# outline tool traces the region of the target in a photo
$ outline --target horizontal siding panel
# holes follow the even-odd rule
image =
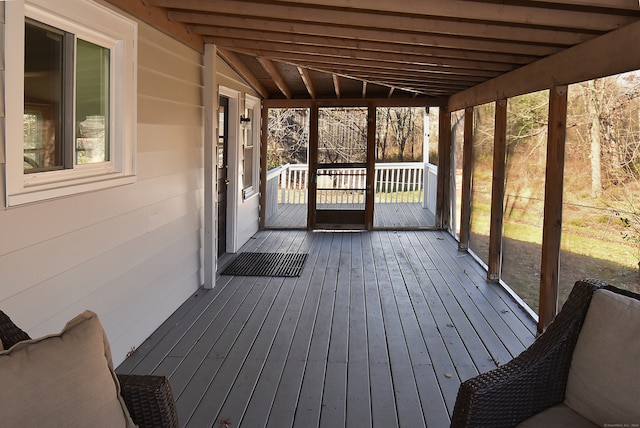
[[[145,277],[149,282],[139,284],[138,293],[129,295],[113,312],[104,317],[105,328],[112,332],[111,336],[117,345],[113,347],[114,358],[120,362],[124,360],[128,351],[142,343],[149,336],[153,330],[165,320],[202,285],[199,280],[197,252],[185,253],[185,251],[194,249],[192,235],[185,243],[183,252],[174,254],[167,263],[165,270],[156,270],[155,278],[147,273]],[[153,269],[158,267],[156,262],[144,267]],[[172,284],[172,286],[159,288],[158,283]]]
[[[190,146],[185,148],[176,148],[176,150],[139,153],[137,158],[138,172],[138,180],[142,181],[160,177],[172,174],[177,174],[186,171],[197,172],[203,174],[203,168],[200,164],[202,157],[202,148]]]
[[[145,209],[130,214],[121,216],[105,221],[93,226],[76,231],[25,249],[8,254],[0,259],[0,269],[3,279],[3,285],[0,289],[0,302],[22,291],[27,287],[31,287],[99,256],[105,252],[117,247],[145,233],[147,222],[147,214]]]
[[[194,177],[199,172],[194,170],[142,181],[135,184],[77,196],[72,198],[59,199],[6,210],[0,213],[0,234],[3,238],[0,242],[0,263],[2,263],[2,256],[93,225],[140,209],[166,199],[193,191],[200,188]]]
[[[198,199],[196,192],[179,195],[171,199],[163,201],[148,207],[148,218],[147,231],[151,232],[188,215],[195,212],[194,207],[196,207]],[[198,224],[194,222],[191,227]]]
[[[146,24],[140,22],[139,29],[138,64],[144,67],[156,67],[164,73],[189,82],[200,82],[202,78],[203,59],[201,54],[173,39],[167,37],[158,32]]]
[[[76,307],[77,302],[85,301],[100,290],[114,288],[116,283],[125,288],[120,291],[118,299],[127,299],[140,284],[123,281],[127,274],[134,271],[141,265],[154,266],[156,268],[147,268],[147,272],[162,269],[162,265],[156,262],[164,252],[169,251],[187,236],[193,236],[192,227],[195,214],[178,220],[153,234],[147,234],[126,244],[113,249],[61,273],[9,299],[3,301],[2,305],[8,313],[16,317],[15,321],[21,326],[35,335],[46,334],[52,326],[61,327],[67,318],[79,310],[94,308],[104,312],[97,298],[93,305]],[[157,287],[163,283],[158,281]]]
[[[191,213],[198,214],[200,200],[196,191],[189,194],[182,194],[175,197],[93,225],[8,254],[0,259],[0,271],[3,272],[2,278],[3,285],[0,289],[0,302],[26,289],[43,282],[61,272],[69,270],[149,232],[175,219]],[[195,217],[191,226],[192,230],[199,230],[199,223]]]
[[[140,95],[138,99],[138,123],[167,125],[168,124],[176,124],[184,126],[203,126],[203,111],[202,107],[183,104],[158,98]]]
[[[203,128],[199,126],[166,125],[158,124],[139,124],[137,129],[138,141],[137,149],[138,155],[145,152],[162,151],[171,151],[187,147],[203,147]],[[201,165],[203,158],[196,158],[196,165]],[[144,167],[138,164],[138,171]]]
[[[138,92],[139,96],[145,96],[158,97],[163,99],[185,104],[198,106],[202,105],[202,87],[196,82],[189,82],[177,79],[162,73],[155,69],[143,67],[138,67]]]

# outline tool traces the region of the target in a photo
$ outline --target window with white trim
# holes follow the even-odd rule
[[[6,193],[9,206],[107,188],[133,182],[135,178],[136,74],[135,69],[137,28],[134,22],[105,7],[90,1],[64,0],[16,0],[6,3],[6,37],[17,42],[6,46],[7,64],[5,76],[7,102],[18,107],[6,113]]]
[[[260,112],[260,102],[257,98],[245,95],[245,106],[244,113],[240,120],[242,130],[243,142],[243,196],[245,200],[258,192],[259,156]]]

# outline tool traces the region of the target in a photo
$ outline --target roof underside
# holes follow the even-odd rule
[[[181,0],[108,0],[202,51],[203,43],[215,44],[221,57],[244,78],[262,97],[272,99],[445,98],[485,81],[632,23],[640,19],[639,0],[566,0],[560,1],[514,0],[501,1],[493,0],[299,0],[295,1]]]

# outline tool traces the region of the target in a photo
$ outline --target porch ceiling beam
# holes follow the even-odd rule
[[[433,79],[429,77],[424,78],[419,76],[403,75],[399,74],[395,75],[391,73],[378,73],[374,71],[333,69],[332,68],[333,73],[348,76],[356,76],[360,79],[371,81],[375,80],[393,82],[398,82],[413,83],[436,86],[441,86],[445,88],[461,90],[470,86],[473,86],[476,82],[472,81],[456,80]]]
[[[452,93],[448,88],[457,92],[478,84],[472,79],[467,81],[461,80],[446,80],[437,75],[425,75],[416,79],[414,75],[406,75],[399,71],[397,77],[392,70],[387,74],[382,74],[374,72],[370,69],[364,69],[360,71],[345,70],[337,68],[324,69],[309,65],[308,69],[323,73],[328,73],[341,75],[352,79],[363,80],[367,80],[371,84],[376,84],[384,86],[398,86],[394,89],[400,90],[406,89],[411,82],[421,86],[425,89],[434,90],[439,93],[445,92],[447,94]],[[416,89],[414,88],[409,90],[413,93]],[[452,88],[449,84],[458,86]],[[452,76],[445,76],[449,78]]]
[[[368,50],[357,50],[338,47],[312,46],[308,45],[300,46],[288,43],[272,42],[260,40],[248,40],[206,36],[206,41],[228,49],[240,49],[258,56],[263,52],[271,54],[275,53],[285,55],[292,53],[296,54],[303,50],[305,54],[329,57],[338,57],[390,62],[417,64],[444,67],[446,61],[446,68],[455,69],[459,68],[463,69],[484,70],[504,72],[512,70],[516,67],[511,64],[451,59],[444,60],[437,57],[415,54]]]
[[[304,67],[297,67],[297,69],[309,94],[312,99],[316,99],[316,93],[311,76],[308,69]]]
[[[603,15],[601,9],[598,15],[591,12],[579,10],[553,9],[552,14],[549,9],[511,4],[466,1],[462,0],[407,0],[392,2],[385,0],[355,0],[348,3],[350,9],[363,10],[372,10],[395,14],[418,15],[426,15],[458,19],[465,19],[492,22],[498,21],[513,24],[530,25],[550,27],[585,29],[600,31],[608,31],[626,25],[636,21],[626,13]],[[345,0],[296,0],[296,4],[304,4],[311,7],[329,7],[344,8]],[[278,3],[285,3],[279,0]]]
[[[243,62],[234,53],[218,47],[217,51],[219,56],[231,66],[242,78],[246,80],[251,87],[263,98],[268,98],[269,96],[268,92]]]
[[[253,3],[248,7],[247,2],[228,0],[209,1],[205,0],[145,0],[146,5],[221,14],[236,15],[241,11],[248,16],[277,20],[282,20],[284,16],[291,21],[322,23],[329,25],[353,26],[392,30],[403,29],[403,31],[432,32],[458,36],[479,37],[486,39],[517,41],[535,43],[544,43],[569,46],[584,42],[607,30],[592,30],[582,31],[578,28],[567,27],[566,29],[546,28],[536,28],[529,23],[523,26],[510,26],[500,25],[500,20],[493,23],[486,23],[475,21],[461,21],[457,19],[441,19],[418,16],[406,16],[391,14],[382,14],[378,12],[364,12],[345,9],[335,10],[323,8],[313,8],[302,6],[292,6],[288,4]]]
[[[556,86],[565,85],[634,70],[640,69],[640,56],[629,54],[637,50],[637,41],[640,37],[640,21],[559,53],[530,64],[451,96],[449,103],[450,111],[481,104],[502,98],[506,98],[550,88]],[[585,66],[576,67],[577,63]],[[585,58],[590,58],[586,64]]]
[[[426,80],[433,82],[450,83],[454,84],[458,82],[465,85],[476,84],[487,80],[487,77],[481,76],[468,76],[428,72],[421,72],[418,70],[411,71],[398,68],[379,68],[373,67],[367,64],[355,65],[335,65],[337,66],[327,65],[322,69],[317,71],[332,72],[349,75],[353,74],[364,75],[376,75],[381,77],[394,78],[400,78],[417,79],[421,81]],[[315,69],[313,66],[309,69]]]
[[[267,72],[274,82],[278,88],[283,94],[287,98],[292,98],[292,93],[290,89],[282,76],[273,62],[267,58],[261,57],[257,57],[256,59]]]
[[[316,47],[324,47],[339,46],[346,49],[392,52],[399,54],[430,56],[436,56],[453,59],[494,63],[519,64],[527,64],[540,58],[540,56],[504,54],[493,52],[484,52],[456,49],[437,47],[412,43],[400,43],[380,41],[361,40],[349,38],[318,35],[295,34],[280,32],[257,30],[242,28],[232,28],[197,24],[190,26],[191,31],[197,34],[228,40],[258,41],[294,45],[301,45],[301,49],[312,50]]]
[[[640,9],[639,1],[635,0],[564,0],[560,1],[554,1],[554,3],[576,6],[594,7],[629,10],[636,10]],[[528,0],[533,3],[540,3],[543,5],[548,5],[548,0]]]
[[[155,28],[170,35],[170,36],[200,53],[204,53],[204,42],[202,36],[191,32],[186,25],[179,22],[170,21],[167,16],[167,11],[158,7],[149,6],[142,0],[105,0],[110,4],[136,17]]]
[[[370,84],[375,84],[379,85],[396,87],[397,89],[405,87],[419,88],[449,93],[456,92],[469,88],[473,84],[463,85],[447,85],[439,83],[433,83],[428,81],[412,80],[402,79],[380,78],[375,76],[365,75],[355,75],[358,80],[366,81]],[[353,74],[349,75],[339,74],[348,77],[354,76]]]
[[[333,66],[344,65],[368,65],[372,67],[380,67],[389,69],[408,70],[418,71],[424,73],[431,72],[435,74],[484,77],[489,78],[498,76],[500,72],[489,70],[481,70],[469,68],[450,68],[418,63],[398,62],[370,59],[352,58],[336,56],[317,55],[300,52],[281,53],[283,52],[232,48],[227,47],[225,49],[253,56],[261,56],[284,62],[300,65],[314,64],[324,66],[329,64]],[[204,41],[208,41],[207,37]]]
[[[334,74],[333,73],[332,77],[334,88],[336,96],[338,99],[341,97],[340,92],[340,86],[339,79],[338,75]]]
[[[333,73],[344,77],[353,79],[354,75],[358,80],[366,81],[371,84],[376,84],[386,86],[395,86],[399,88],[409,86],[416,88],[430,89],[450,93],[453,91],[459,91],[467,88],[471,85],[455,84],[457,85],[449,85],[441,83],[433,83],[425,80],[411,79],[379,78],[381,77],[369,75],[360,75],[337,73]]]
[[[310,99],[267,99],[262,101],[265,108],[308,108],[314,106],[328,107],[335,106],[364,106],[370,103],[375,106],[382,107],[442,107],[446,106],[446,98],[442,97],[422,97],[418,98],[370,98],[365,100],[361,98],[323,99],[312,100]]]
[[[386,86],[397,86],[397,89],[402,89],[409,82],[413,82],[418,83],[424,86],[431,85],[432,88],[443,89],[447,88],[449,83],[453,85],[460,85],[453,88],[457,92],[473,86],[478,83],[471,80],[452,80],[448,81],[439,79],[439,75],[435,75],[435,78],[426,74],[416,80],[414,76],[408,76],[406,81],[395,79],[392,73],[389,75],[379,75],[374,79],[375,73],[371,75],[371,70],[366,70],[363,72],[344,70],[337,68],[327,68],[317,67],[312,64],[306,64],[306,68],[322,73],[328,73],[341,75],[352,79],[363,80],[367,80],[371,83],[380,84]],[[295,67],[300,65],[293,64]]]
[[[292,37],[299,35],[304,35],[366,41],[372,41],[429,46],[465,52],[501,52],[505,54],[524,55],[541,57],[550,55],[559,51],[561,47],[545,44],[534,44],[527,42],[501,41],[444,35],[426,31],[426,29],[414,32],[406,31],[400,32],[384,29],[374,29],[349,27],[326,24],[307,23],[275,20],[268,20],[252,17],[243,17],[179,11],[173,10],[168,13],[170,20],[197,25],[203,25],[231,29],[240,29],[278,33]]]

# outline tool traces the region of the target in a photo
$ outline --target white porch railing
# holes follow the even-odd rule
[[[437,166],[429,163],[414,162],[410,163],[375,163],[375,203],[420,203],[423,207],[435,212],[437,181]],[[277,212],[278,204],[308,204],[308,189],[309,176],[307,164],[286,164],[269,171],[267,175],[266,215],[267,219]],[[319,201],[324,204],[360,204],[364,202],[365,170],[357,168],[323,169],[317,178]]]

